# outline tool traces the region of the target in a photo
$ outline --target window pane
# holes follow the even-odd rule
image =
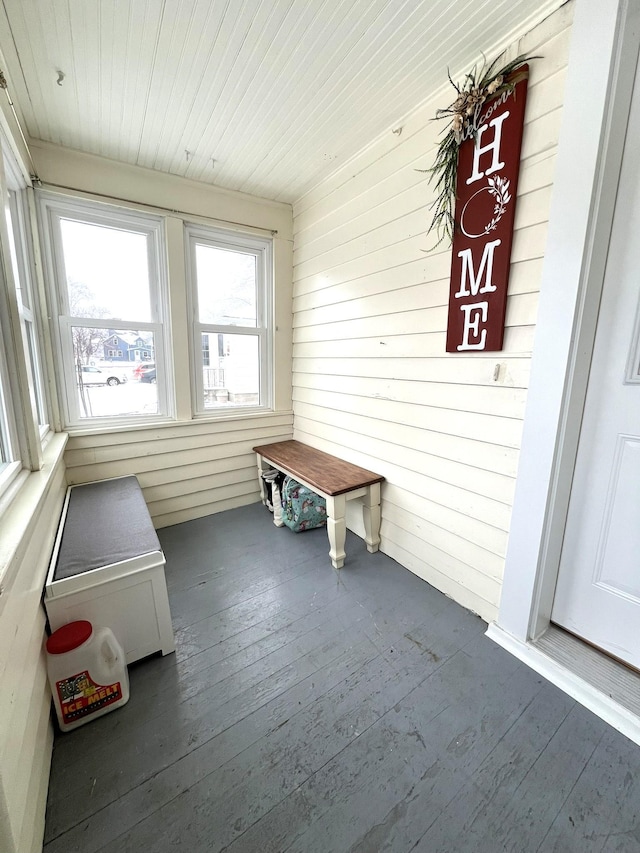
[[[11,257],[17,294],[19,300],[26,309],[31,309],[31,301],[29,291],[26,280],[26,272],[21,261],[18,257],[18,248],[17,243],[21,243],[20,219],[18,206],[19,202],[18,196],[16,192],[9,190],[9,206],[6,210]]]
[[[42,376],[41,372],[34,328],[32,322],[25,320],[25,327],[29,356],[29,365],[35,392],[35,397],[38,420],[38,424],[42,426],[47,422],[44,400],[44,391],[42,385]]]
[[[155,366],[155,343],[153,333],[144,331],[139,333],[121,330],[109,330],[84,326],[72,326],[72,334],[76,387],[81,419],[96,417],[117,417],[131,415],[157,414],[159,410]]]
[[[71,317],[88,317],[115,318],[129,321],[152,322],[149,281],[147,234],[140,233],[70,220],[60,219],[70,311]]]
[[[257,327],[256,288],[256,259],[255,255],[200,244],[196,246],[196,267],[199,313],[200,323],[219,325],[253,327]]]
[[[14,278],[28,352],[29,368],[32,380],[36,405],[38,424],[41,427],[47,426],[48,420],[44,384],[44,377],[35,323],[33,288],[30,260],[30,245],[27,238],[24,208],[24,193],[9,190],[9,205],[6,209],[6,214]]]
[[[166,252],[161,218],[117,208],[106,204],[67,199],[45,192],[39,193],[41,209],[49,224],[51,239],[45,245],[54,276],[50,284],[53,302],[59,310],[55,332],[55,341],[61,369],[63,415],[67,426],[85,425],[92,419],[110,419],[111,425],[145,421],[158,417],[167,418],[173,415],[174,403],[167,370],[164,318],[168,303],[166,267]],[[142,380],[135,366],[142,363],[154,366],[157,359],[160,370],[156,387],[156,372]]]
[[[234,335],[210,333],[202,333],[202,351],[209,353],[209,365],[203,366],[204,407],[210,409],[222,407],[253,406],[259,405],[260,376],[259,357],[259,338],[255,335]]]
[[[6,415],[7,410],[3,392],[2,382],[3,376],[0,374],[0,469],[1,471],[5,464],[11,462],[15,457],[11,448],[9,425]]]

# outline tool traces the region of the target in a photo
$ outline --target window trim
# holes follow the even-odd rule
[[[29,358],[28,363],[33,384],[36,421],[41,441],[50,430],[52,408],[48,393],[48,379],[43,354],[44,346],[39,298],[34,265],[34,247],[30,224],[29,200],[27,196],[27,187],[21,184],[20,175],[16,164],[8,160],[6,164],[6,181],[7,201],[14,233],[9,237],[16,252],[16,264],[18,271],[18,283],[26,292],[29,306],[24,305],[24,299],[18,299],[18,310],[22,329]],[[20,237],[18,242],[15,238],[16,228]],[[10,193],[13,193],[15,204],[12,204]]]
[[[163,217],[98,201],[39,190],[37,194],[43,246],[49,281],[48,294],[53,321],[52,326],[56,358],[55,373],[66,429],[71,432],[96,429],[106,430],[175,420],[175,402],[172,383],[171,334],[167,272],[163,259],[166,255],[166,239]],[[132,231],[146,236],[149,280],[151,321],[71,317],[70,313],[60,223],[63,218],[122,231]],[[83,319],[90,327],[123,330],[142,330],[154,333],[155,360],[160,370],[157,385],[158,409],[156,413],[81,418],[75,384],[66,377],[75,376],[71,335],[67,333],[71,326],[83,325]]]
[[[192,391],[192,415],[194,419],[217,418],[273,411],[274,389],[274,355],[273,351],[274,303],[273,240],[248,233],[227,230],[190,221],[184,221],[185,263],[189,320],[190,367]],[[202,245],[244,252],[256,256],[256,327],[248,327],[201,323],[199,317],[196,251],[196,245]],[[214,408],[205,408],[204,402],[202,333],[252,336],[258,338],[259,370],[259,401],[257,405],[242,405]]]
[[[2,324],[0,324],[0,499],[10,487],[23,468],[21,449],[18,438],[14,407],[11,399],[7,400],[6,391],[11,392],[11,382],[6,362],[6,348],[4,344],[4,340]],[[3,462],[2,453],[3,445],[8,449],[8,459]]]
[[[29,359],[28,346],[17,292],[8,219],[4,214],[0,222],[1,265],[0,272],[0,356],[3,392],[3,407],[11,458],[3,466],[0,481],[0,496],[4,497],[12,491],[10,487],[15,483],[22,470],[33,471],[40,470],[43,463],[42,448],[42,435],[39,427],[35,399],[34,381]],[[9,186],[15,182],[20,190],[27,191],[4,133],[0,131],[0,199],[5,212],[9,205]],[[33,250],[32,244],[27,244],[25,251]],[[29,240],[28,229],[24,239]],[[25,216],[28,209],[25,205]]]

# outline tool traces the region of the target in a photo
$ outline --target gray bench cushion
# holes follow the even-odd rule
[[[60,580],[141,555],[161,550],[141,489],[135,476],[131,476],[72,487],[53,580]]]

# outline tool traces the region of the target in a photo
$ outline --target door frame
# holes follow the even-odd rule
[[[517,479],[498,619],[486,633],[616,726],[615,709],[603,712],[603,696],[588,685],[577,683],[570,670],[548,665],[536,652],[534,642],[548,629],[559,564],[597,322],[636,65],[640,48],[640,8],[634,0],[576,0],[566,81],[563,112],[540,293],[539,308]]]

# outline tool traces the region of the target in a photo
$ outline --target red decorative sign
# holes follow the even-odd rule
[[[516,88],[487,101],[480,115],[476,140],[469,138],[460,144],[457,171],[455,229],[453,244],[446,352],[494,351],[502,348],[517,188],[529,66],[524,65],[511,76]]]

